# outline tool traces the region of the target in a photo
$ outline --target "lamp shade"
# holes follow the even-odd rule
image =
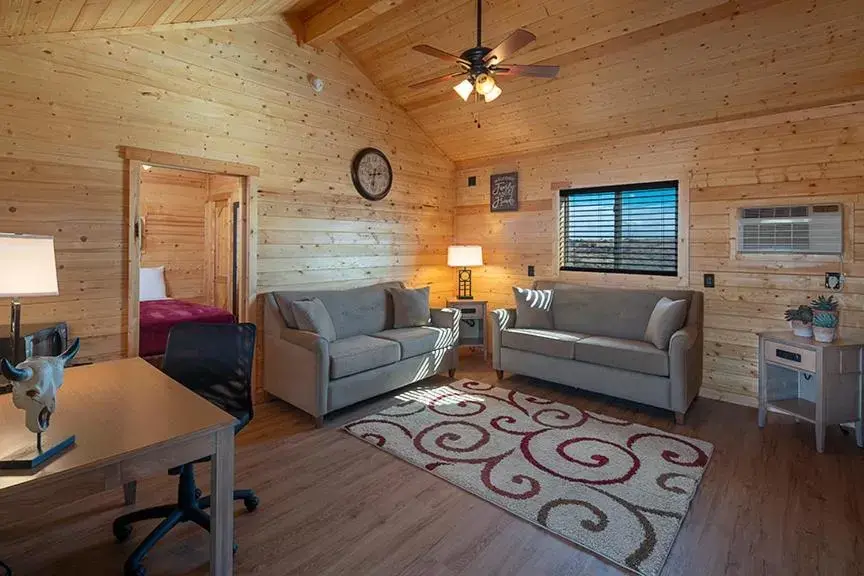
[[[0,234],[0,297],[39,296],[58,295],[58,287],[53,237],[7,234]]]
[[[483,266],[482,250],[481,246],[457,246],[449,246],[448,251],[448,266],[453,267]]]

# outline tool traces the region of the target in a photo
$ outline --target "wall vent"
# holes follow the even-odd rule
[[[805,205],[744,208],[740,209],[738,223],[738,251],[744,253],[830,254],[839,256],[842,252],[842,208],[840,204],[809,206]]]

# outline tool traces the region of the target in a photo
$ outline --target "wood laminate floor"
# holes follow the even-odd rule
[[[306,575],[436,576],[630,574],[585,551],[435,477],[338,430],[339,425],[392,403],[385,397],[335,415],[324,429],[314,430],[312,419],[278,400],[259,407],[253,423],[238,436],[237,486],[256,489],[262,501],[259,510],[249,514],[238,505],[236,519],[236,574],[261,576]],[[864,574],[864,453],[837,426],[828,431],[826,454],[815,453],[812,426],[771,414],[765,431],[757,427],[755,409],[699,398],[683,426],[675,426],[670,413],[586,393],[524,377],[507,377],[499,384],[609,415],[713,442],[714,456],[664,569],[663,576],[764,575],[838,576]],[[125,511],[119,489],[51,510],[36,510],[0,525],[0,555],[22,576],[121,574],[122,561],[153,525],[140,525],[126,544],[115,544],[110,529],[112,519]],[[145,563],[151,576],[208,573],[208,536],[194,525],[184,525],[160,543]],[[138,507],[170,502],[175,495],[176,479],[165,476],[139,484]],[[465,358],[458,376],[495,383],[495,373],[476,358]],[[210,473],[206,465],[199,467],[200,484],[206,489]],[[422,385],[442,385],[449,380],[438,376]]]

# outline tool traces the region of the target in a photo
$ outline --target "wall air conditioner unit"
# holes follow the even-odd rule
[[[843,235],[842,216],[842,205],[832,204],[828,205],[811,205],[743,208],[738,211],[738,252],[743,253],[776,253],[841,255]]]

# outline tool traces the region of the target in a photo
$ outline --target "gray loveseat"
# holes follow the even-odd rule
[[[264,294],[264,389],[315,417],[319,426],[328,413],[439,373],[455,373],[458,361],[457,344],[459,336],[460,312],[453,309],[431,309],[429,326],[394,329],[394,317],[391,298],[385,290],[389,287],[405,288],[401,281],[345,290],[291,291]],[[322,301],[332,319],[337,339],[330,342],[316,333],[298,329],[290,302],[314,297]]]
[[[504,372],[517,373],[630,400],[674,411],[679,424],[701,387],[703,342],[703,294],[697,291],[631,290],[589,287],[538,280],[534,289],[553,289],[552,310],[554,329],[516,329],[516,309],[499,309],[492,312],[492,335],[493,365],[501,379]],[[643,340],[648,322],[657,301],[663,296],[675,300],[686,299],[689,303],[685,325],[672,335],[667,351]]]

